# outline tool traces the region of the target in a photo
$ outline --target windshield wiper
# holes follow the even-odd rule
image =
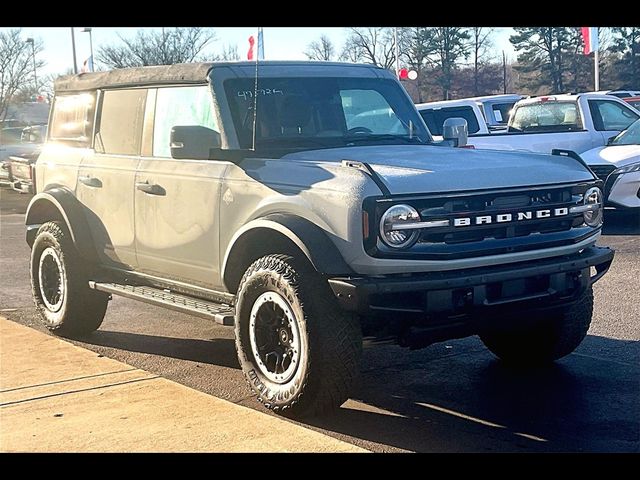
[[[419,136],[415,135],[411,137],[407,135],[379,134],[362,134],[358,135],[347,135],[342,137],[343,140],[350,143],[358,143],[372,141],[397,140],[402,141],[409,144],[427,144],[428,142],[423,141]]]

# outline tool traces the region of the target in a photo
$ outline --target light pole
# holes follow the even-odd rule
[[[81,32],[85,33],[89,33],[90,45],[90,50],[91,68],[92,73],[94,70],[94,59],[93,55],[92,36],[92,28],[90,27],[85,27]]]
[[[74,28],[72,26],[71,28],[72,47],[73,57],[73,66],[74,74],[78,74],[77,61],[76,52]]]
[[[33,65],[34,71],[34,81],[36,93],[36,96],[38,92],[37,73],[36,66],[35,49],[35,45],[34,38],[28,37],[25,42],[31,44],[32,50]]]

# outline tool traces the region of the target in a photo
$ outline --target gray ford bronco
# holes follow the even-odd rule
[[[33,297],[46,327],[64,336],[84,335],[100,327],[109,299],[116,294],[207,318],[234,327],[237,352],[244,374],[259,400],[269,409],[296,416],[318,414],[343,403],[358,375],[363,340],[392,341],[409,348],[421,348],[438,341],[478,334],[489,349],[506,362],[529,364],[555,360],[572,352],[586,335],[592,316],[592,285],[609,269],[614,251],[595,246],[603,221],[601,183],[577,156],[454,149],[457,132],[436,144],[403,88],[389,71],[365,65],[303,62],[243,62],[146,67],[59,77],[46,142],[36,166],[36,192],[26,215]]]

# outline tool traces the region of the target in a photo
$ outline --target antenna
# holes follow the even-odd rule
[[[257,43],[256,47],[255,56],[255,71],[254,94],[253,121],[253,128],[252,149],[255,153],[256,141],[257,119],[258,87],[258,69],[259,59],[262,53],[262,28],[259,28],[257,38],[255,43]]]
[[[255,151],[256,141],[257,114],[257,103],[258,81],[258,58],[256,54],[255,69],[254,97],[253,120],[253,130],[252,147],[252,151]]]

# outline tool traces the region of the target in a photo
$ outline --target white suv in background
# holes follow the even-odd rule
[[[581,156],[593,171],[601,178],[605,180],[604,194],[606,207],[621,209],[635,209],[640,215],[640,121],[639,119],[613,139],[605,146],[595,148],[581,154]]]

